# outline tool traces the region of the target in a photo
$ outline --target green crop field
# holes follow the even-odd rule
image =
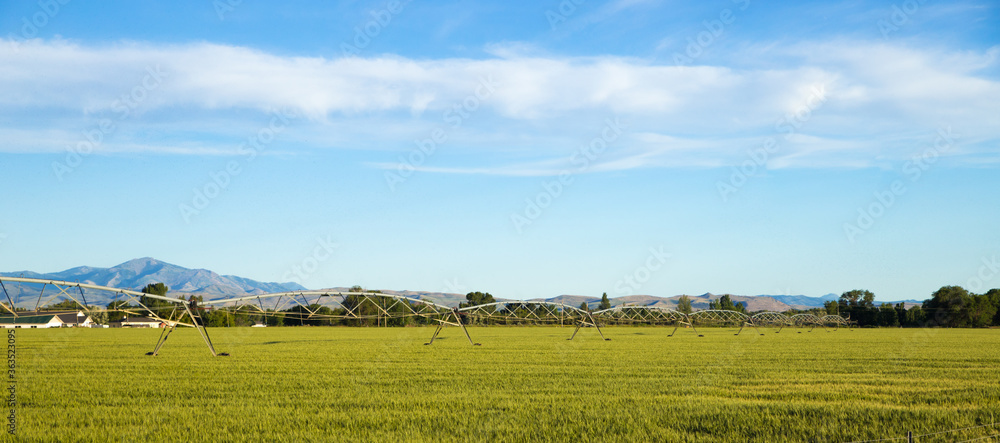
[[[213,358],[194,329],[178,329],[157,357],[145,356],[158,339],[158,330],[73,329],[17,330],[18,441],[185,441],[189,440],[498,441],[845,441],[900,437],[910,430],[919,435],[1000,422],[1000,330],[884,329],[799,332],[805,329],[765,330],[765,336],[725,329],[703,329],[703,339],[684,329],[672,338],[665,327],[604,327],[612,341],[601,341],[594,329],[583,329],[574,341],[566,341],[573,329],[557,327],[469,327],[470,333],[482,346],[470,347],[460,329],[448,328],[432,346],[423,345],[433,331],[429,328],[210,328],[217,349],[232,356]],[[927,436],[917,441],[959,441],[1000,434],[998,426]]]

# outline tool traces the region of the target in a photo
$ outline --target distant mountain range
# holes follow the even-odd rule
[[[839,295],[831,293],[820,297],[810,297],[802,295],[761,295],[761,297],[768,297],[791,306],[816,307],[823,307],[824,303],[828,301],[839,301]]]
[[[206,269],[190,269],[146,257],[132,260],[110,268],[78,267],[59,272],[43,274],[29,271],[0,273],[4,276],[70,281],[126,289],[138,290],[150,283],[165,283],[173,295],[193,294],[204,295],[206,299],[234,296],[305,290],[304,286],[291,282],[283,283],[263,282],[232,275],[221,275]],[[792,309],[806,309],[823,307],[824,302],[839,300],[839,295],[827,294],[820,297],[812,297],[801,295],[760,295],[752,296],[730,295],[734,303],[743,303],[749,311],[773,311],[780,312]],[[676,308],[680,295],[669,297],[646,295],[632,295],[608,299],[613,307],[625,305],[656,306]],[[465,301],[465,294],[436,292],[380,290],[385,293],[427,300],[454,307]],[[19,306],[32,307],[38,302],[39,288],[31,286],[8,285],[7,290]],[[591,309],[596,308],[602,298],[576,295],[561,295],[556,297],[528,300],[555,302],[577,307],[586,302]],[[710,303],[723,295],[707,293],[700,295],[689,295],[694,309],[699,310],[708,309]],[[110,301],[100,298],[108,295],[88,290],[88,303],[93,304],[105,304]],[[907,307],[920,304],[920,300],[903,300]],[[347,292],[347,287],[326,288],[332,292]]]
[[[236,276],[222,275],[203,269],[190,269],[146,257],[132,260],[110,268],[99,268],[84,266],[69,269],[64,271],[44,274],[28,271],[0,273],[1,276],[59,280],[91,284],[125,289],[138,290],[151,283],[165,283],[173,295],[188,294],[198,294],[208,296],[230,296],[249,295],[301,290],[306,288],[296,283],[275,283],[261,282]],[[39,288],[19,285],[7,285],[6,289],[19,306],[27,304],[34,305],[39,295]],[[103,303],[110,301],[101,298],[110,295],[96,291],[88,291],[88,304]]]

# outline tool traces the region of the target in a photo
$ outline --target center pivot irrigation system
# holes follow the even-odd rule
[[[130,315],[149,317],[165,325],[153,350],[146,354],[155,356],[178,325],[197,329],[213,356],[226,356],[230,354],[217,352],[208,334],[201,313],[209,307],[264,316],[279,314],[304,321],[327,320],[365,320],[387,325],[389,321],[410,318],[420,318],[437,326],[427,345],[432,344],[446,325],[461,328],[471,345],[477,346],[466,328],[466,324],[510,325],[539,324],[576,326],[569,340],[573,340],[582,327],[593,327],[606,340],[600,325],[673,324],[672,337],[680,326],[685,326],[701,337],[695,326],[739,326],[738,336],[748,326],[760,334],[760,327],[778,327],[777,334],[785,327],[810,327],[809,332],[818,327],[852,327],[855,323],[835,315],[820,317],[810,314],[787,315],[775,312],[749,314],[726,310],[703,310],[686,314],[669,308],[654,306],[623,306],[592,312],[564,304],[540,301],[504,301],[481,305],[457,308],[446,306],[429,301],[397,295],[372,292],[299,291],[262,294],[206,301],[148,294],[131,290],[96,285],[44,279],[0,277],[0,286],[7,301],[0,300],[0,307],[16,319],[20,316],[6,286],[18,284],[18,295],[23,294],[22,284],[41,285],[35,308],[62,297],[73,301],[85,312],[123,312]],[[112,297],[117,302],[126,302],[122,309],[94,309],[88,306],[86,296],[87,291],[103,292],[102,301]],[[149,307],[150,300],[169,303],[167,307]],[[45,290],[50,287],[55,291],[45,298]]]

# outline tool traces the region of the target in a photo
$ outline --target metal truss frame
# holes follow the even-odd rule
[[[443,319],[435,319],[438,323],[438,324],[429,342],[425,343],[425,345],[431,345],[438,336],[438,335],[445,325],[460,327],[463,330],[471,345],[476,346],[481,346],[481,344],[473,341],[466,327],[462,322],[457,309],[453,309],[448,316]]]
[[[54,280],[13,277],[0,277],[0,285],[10,305],[0,302],[4,309],[12,313],[16,319],[18,315],[14,307],[14,303],[2,282],[42,284],[38,300],[36,304],[36,310],[40,303],[46,287],[51,285],[58,290],[57,294],[51,296],[46,300],[50,300],[63,296],[75,302],[84,312],[91,313],[97,311],[90,308],[86,303],[84,289],[109,292],[116,294],[116,299],[123,297],[128,301],[136,304],[147,311],[145,315],[168,325],[169,330],[162,331],[161,336],[152,352],[147,353],[147,355],[156,355],[169,335],[177,325],[193,327],[197,330],[209,349],[213,356],[229,355],[217,353],[205,328],[196,321],[197,316],[192,311],[188,300],[177,298],[148,294],[136,291],[96,285]],[[191,324],[183,323],[176,320],[162,318],[159,314],[142,303],[141,297],[175,303],[175,312],[178,307],[183,307],[184,311],[192,320]],[[75,287],[79,292],[80,300],[70,293]]]
[[[224,306],[232,304],[238,307],[240,302],[252,302],[243,306],[250,306],[263,314],[269,313],[264,307],[264,299],[277,298],[275,310],[283,297],[304,309],[307,314],[305,319],[324,317],[309,306],[330,302],[345,309],[344,315],[331,316],[340,319],[371,319],[394,318],[404,316],[420,316],[429,317],[445,315],[453,309],[430,301],[397,295],[372,292],[339,292],[306,290],[263,294],[205,301],[199,304],[206,306]],[[365,314],[361,312],[361,306],[372,306],[377,310],[377,314]],[[406,309],[402,312],[393,312],[397,307]],[[347,303],[350,297],[355,297],[352,303]],[[391,300],[387,305],[381,302]]]
[[[469,332],[462,320],[458,309],[435,303],[430,301],[397,295],[374,292],[349,292],[307,291],[309,290],[264,294],[206,301],[200,304],[223,306],[234,304],[238,307],[240,302],[252,302],[244,306],[251,306],[263,314],[269,313],[263,306],[263,299],[276,298],[275,310],[283,298],[290,300],[308,313],[303,319],[322,318],[353,319],[385,319],[416,316],[430,318],[438,323],[431,338],[425,345],[433,344],[445,326],[453,326],[461,328],[472,346],[482,345],[473,341]],[[309,306],[320,304],[324,302],[331,302],[345,310],[345,314],[332,316],[319,314]],[[366,314],[361,312],[362,306],[372,306],[377,310],[376,314]],[[398,308],[403,308],[402,312],[393,311]],[[311,302],[310,297],[316,297]]]
[[[628,306],[626,305],[607,309],[594,312],[593,314],[610,320],[619,323],[631,324],[642,323],[654,323],[674,324],[676,328],[667,336],[672,337],[681,325],[691,328],[700,338],[704,336],[697,331],[688,315],[670,308],[654,306]]]
[[[739,325],[740,329],[735,335],[740,335],[745,327],[749,326],[753,328],[759,335],[763,335],[757,327],[752,318],[748,315],[741,312],[729,310],[699,310],[688,315],[693,320],[709,323],[724,324],[730,324]]]
[[[263,315],[273,314],[283,304],[300,307],[299,319],[375,319],[379,322],[406,317],[420,317],[436,321],[437,325],[427,345],[433,344],[446,325],[461,328],[471,345],[480,346],[471,337],[466,325],[470,320],[494,323],[576,325],[568,340],[573,340],[583,327],[594,327],[603,340],[611,340],[603,334],[600,321],[618,324],[673,324],[672,337],[683,324],[700,337],[705,337],[697,330],[696,325],[715,324],[740,326],[737,337],[749,326],[762,336],[759,327],[778,327],[777,334],[788,326],[811,326],[810,332],[818,326],[829,332],[826,326],[853,328],[857,323],[833,314],[821,317],[811,314],[786,315],[778,312],[762,312],[751,315],[731,310],[701,310],[686,314],[670,308],[654,306],[623,306],[592,312],[561,303],[541,301],[504,301],[481,305],[455,308],[425,300],[375,292],[293,291],[244,296],[198,302],[104,286],[44,279],[0,277],[0,288],[6,297],[6,302],[0,300],[0,308],[17,317],[15,305],[4,283],[25,283],[42,285],[36,304],[41,305],[47,287],[51,286],[57,290],[45,300],[63,297],[72,300],[88,313],[101,312],[87,306],[85,289],[115,293],[115,299],[136,304],[147,312],[141,313],[166,324],[152,352],[146,354],[156,356],[173,331],[179,326],[196,328],[213,356],[229,355],[216,351],[199,312],[209,306],[224,309],[250,309]],[[141,297],[170,302],[175,307],[165,318],[141,302]],[[344,309],[335,315],[320,313],[315,305],[332,305]],[[272,309],[265,308],[265,302],[271,299],[276,299]]]
[[[592,327],[596,329],[603,340],[610,341],[603,333],[599,324],[592,313],[566,304],[542,301],[502,301],[492,303],[459,308],[455,311],[475,318],[518,323],[558,323],[562,326],[568,322],[576,323],[576,327],[569,340],[573,340],[582,327]]]
[[[838,315],[826,315],[828,316],[821,317],[820,321],[827,325],[834,326],[835,330],[842,326],[847,327],[851,331],[855,325],[856,326],[857,322],[846,319]]]
[[[760,312],[751,316],[751,320],[757,325],[762,327],[769,326],[777,326],[778,330],[774,332],[779,334],[785,326],[794,326],[794,322],[788,315],[776,312],[769,311],[765,312]]]
[[[795,326],[811,326],[807,332],[811,332],[818,326],[829,332],[826,328],[823,320],[819,317],[815,315],[811,314],[804,313],[794,315],[790,318],[793,320]],[[800,333],[802,331],[797,331]]]

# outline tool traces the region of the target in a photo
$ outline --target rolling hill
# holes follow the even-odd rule
[[[161,282],[167,285],[172,293],[195,294],[205,295],[207,299],[213,296],[235,296],[299,290],[306,289],[295,283],[267,283],[230,275],[221,275],[205,269],[189,269],[147,257],[131,260],[110,268],[102,268],[83,266],[52,273],[40,273],[28,271],[0,273],[1,276],[60,280],[98,285],[126,289],[139,290],[147,284]],[[9,285],[5,287],[18,306],[35,305],[41,288],[31,285]],[[88,291],[88,303],[106,304],[109,300],[103,299],[109,294],[96,291]]]
[[[0,273],[8,277],[24,277],[78,282],[127,289],[139,290],[147,284],[161,282],[166,284],[174,295],[198,294],[208,299],[225,297],[305,290],[303,286],[296,283],[263,282],[232,275],[220,275],[207,269],[190,269],[147,257],[128,261],[110,268],[82,266],[63,271],[43,274],[29,271]],[[812,297],[801,295],[762,295],[752,296],[730,295],[734,302],[744,304],[750,312],[771,311],[781,312],[791,309],[821,308],[825,302],[838,299],[837,294],[827,294],[820,297]],[[407,290],[402,291],[383,289],[383,293],[428,300],[447,306],[456,306],[465,301],[465,294]],[[631,295],[609,298],[613,307],[625,305],[656,306],[676,308],[680,296],[664,297],[649,295]],[[38,301],[40,286],[26,285],[8,285],[7,291],[19,306],[32,307],[37,304],[44,306],[45,300]],[[528,300],[560,303],[576,307],[585,302],[592,309],[597,308],[601,298],[579,295],[561,295],[549,298],[539,298]],[[693,308],[697,310],[709,309],[709,303],[722,295],[706,293],[690,296]],[[89,303],[105,304],[110,301],[101,298],[109,295],[88,291],[87,295]],[[325,289],[331,292],[347,292],[348,287],[335,287]],[[907,307],[919,304],[919,300],[905,300]],[[506,300],[497,296],[497,301]]]

